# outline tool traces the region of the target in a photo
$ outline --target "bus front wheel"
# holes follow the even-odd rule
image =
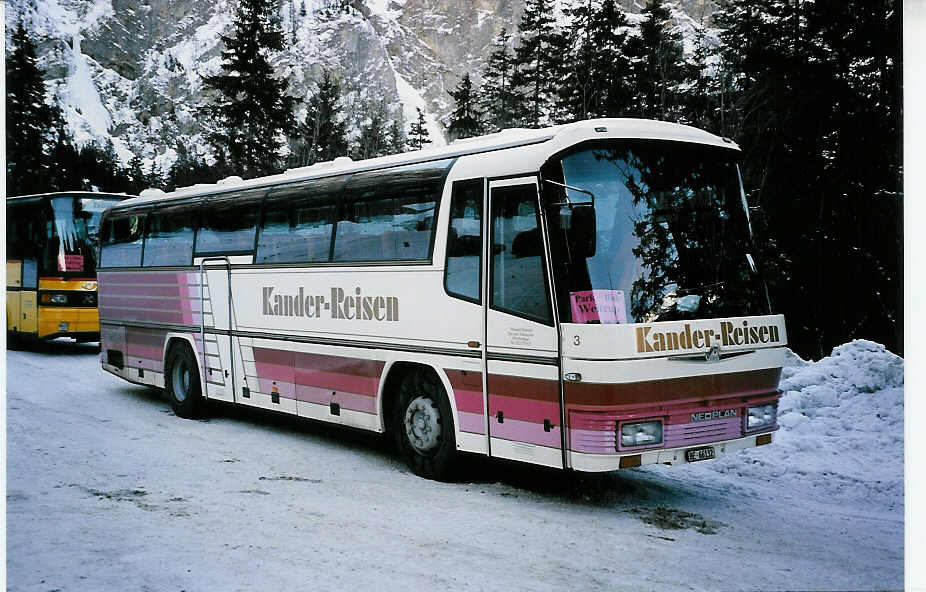
[[[171,406],[175,414],[180,417],[192,419],[200,415],[203,403],[198,365],[193,354],[188,345],[184,344],[174,345],[169,351],[166,367],[166,389]]]
[[[451,409],[443,387],[435,375],[430,373],[413,371],[406,374],[399,384],[392,422],[397,448],[401,457],[416,475],[429,479],[444,480],[449,476],[456,456],[456,447]]]

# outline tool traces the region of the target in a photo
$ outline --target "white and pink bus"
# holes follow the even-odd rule
[[[606,471],[654,463],[681,464],[771,442],[777,423],[778,386],[787,340],[783,316],[774,314],[753,257],[749,214],[738,171],[739,148],[732,142],[690,127],[653,121],[608,118],[536,130],[510,130],[433,149],[357,162],[344,158],[245,182],[236,177],[166,193],[149,190],[110,209],[103,221],[99,275],[102,368],[131,382],[163,387],[177,416],[194,418],[211,398],[389,434],[417,475],[446,478],[459,451],[579,471]]]

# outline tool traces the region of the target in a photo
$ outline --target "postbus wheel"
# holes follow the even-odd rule
[[[203,401],[199,376],[199,369],[194,356],[188,345],[184,343],[179,343],[171,347],[167,357],[165,380],[166,390],[172,409],[177,416],[190,419],[199,417],[203,406]]]
[[[397,448],[401,457],[416,475],[434,480],[445,480],[450,475],[456,455],[456,447],[451,409],[443,387],[436,376],[431,373],[420,371],[411,371],[404,376],[399,384],[393,412],[392,425]]]

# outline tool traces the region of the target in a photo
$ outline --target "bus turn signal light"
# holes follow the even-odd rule
[[[639,455],[626,456],[620,457],[619,469],[632,468],[641,466],[641,455],[637,454]]]

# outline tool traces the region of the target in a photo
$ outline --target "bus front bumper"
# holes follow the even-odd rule
[[[40,306],[38,312],[38,337],[42,339],[53,339],[59,337],[71,337],[83,341],[91,341],[98,340],[100,331],[98,308],[62,307],[44,307]]]
[[[715,458],[721,455],[771,443],[776,426],[773,430],[748,435],[740,438],[718,442],[665,449],[656,449],[634,453],[614,454],[593,454],[570,451],[572,468],[577,471],[594,472],[606,472],[621,469],[653,464],[664,464],[669,465],[686,464],[700,461],[689,461],[687,452],[691,450],[701,450],[710,448],[714,451],[711,456]]]

